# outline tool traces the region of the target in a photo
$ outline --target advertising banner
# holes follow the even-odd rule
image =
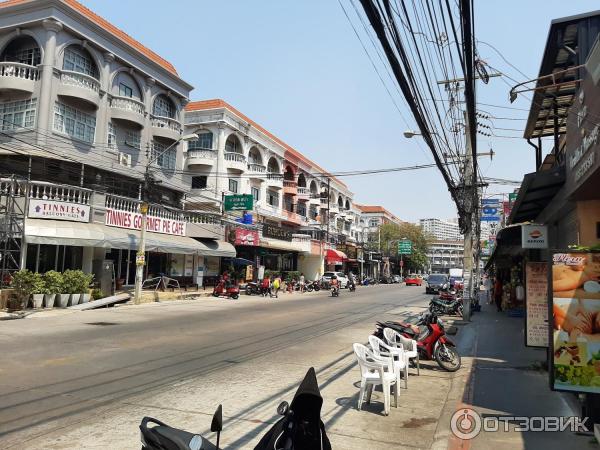
[[[257,230],[253,230],[240,228],[236,228],[234,233],[234,245],[255,246],[259,246],[259,234]]]
[[[552,254],[552,268],[548,292],[551,297],[550,310],[552,336],[551,337],[551,360],[550,381],[552,389],[557,390],[592,393],[596,394],[600,393],[600,252],[565,252]]]
[[[262,231],[263,237],[270,238],[278,239],[292,242],[292,232],[289,230],[273,225],[268,224],[264,223]]]
[[[135,230],[141,230],[142,216],[140,213],[118,210],[107,208],[105,216],[105,224],[112,227],[125,228]],[[157,233],[181,236],[185,236],[186,222],[182,221],[162,218],[148,215],[146,218],[146,231]]]
[[[90,206],[58,201],[38,199],[30,199],[29,202],[28,213],[28,217],[33,218],[60,220],[82,222],[89,222],[90,218]]]
[[[548,347],[548,264],[545,262],[527,262],[525,267],[526,275],[525,279],[526,283],[526,307],[525,324],[526,332],[525,337],[526,341],[524,345],[534,347]]]

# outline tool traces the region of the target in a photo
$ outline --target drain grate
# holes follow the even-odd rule
[[[85,323],[88,325],[99,326],[109,326],[118,325],[118,323],[108,322],[93,322],[89,323]]]

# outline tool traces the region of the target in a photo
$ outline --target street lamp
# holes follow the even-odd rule
[[[140,206],[140,210],[142,217],[140,235],[140,240],[137,253],[136,254],[136,272],[135,281],[134,304],[139,304],[141,301],[141,297],[143,277],[143,271],[145,263],[145,240],[147,216],[149,206],[147,198],[150,185],[149,181],[150,177],[150,166],[168,151],[170,150],[182,141],[198,140],[198,136],[195,132],[191,134],[184,135],[166,148],[160,153],[150,158],[145,167],[144,180],[143,201]]]
[[[422,134],[412,130],[407,130],[403,132],[404,137],[408,139],[409,139],[415,136],[419,136],[422,135]]]

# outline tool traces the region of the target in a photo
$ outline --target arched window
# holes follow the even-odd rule
[[[188,142],[188,150],[213,150],[213,133],[209,131],[197,132],[198,140],[193,140]]]
[[[284,180],[290,181],[294,181],[295,180],[295,176],[293,171],[291,167],[290,166],[286,166],[284,174]]]
[[[257,147],[252,147],[249,152],[249,158],[248,156],[249,164],[262,165],[262,157],[260,152]]]
[[[317,196],[318,194],[318,189],[317,184],[313,179],[310,184],[310,191],[312,196]]]
[[[305,174],[300,173],[298,177],[298,186],[301,187],[306,187],[306,179],[304,175]]]
[[[2,53],[0,60],[7,62],[15,62],[35,66],[39,65],[41,62],[41,51],[36,41],[31,36],[23,35],[25,36],[20,36],[11,41],[6,47]]]
[[[346,210],[350,210],[350,201],[347,199],[345,203],[345,208]]]
[[[267,171],[268,173],[281,174],[279,164],[276,159],[277,158],[271,157],[268,162]]]
[[[65,49],[63,57],[63,70],[66,70],[83,74],[99,79],[99,71],[90,53],[84,48],[78,45],[70,45]]]
[[[343,208],[343,204],[344,205],[342,196],[339,196],[338,199],[338,206],[339,208]]]
[[[136,80],[128,73],[120,70],[114,78],[112,85],[112,91],[113,95],[141,100],[142,97],[140,88]]]
[[[231,134],[227,139],[225,145],[225,152],[234,153],[243,153],[242,148],[242,146],[238,138],[233,134]]]
[[[153,109],[152,114],[155,116],[166,117],[171,118],[175,118],[175,107],[173,103],[166,95],[160,94],[155,99],[153,103]]]

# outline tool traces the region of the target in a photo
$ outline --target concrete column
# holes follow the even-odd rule
[[[92,273],[93,267],[94,253],[95,255],[94,247],[83,247],[82,262],[82,271],[86,273]]]
[[[111,53],[108,52],[103,55],[104,57],[103,63],[99,70],[100,70],[101,90],[105,92],[101,98],[99,108],[96,117],[96,133],[95,140],[100,143],[107,142],[108,123],[110,115],[109,112],[109,97],[111,89],[110,77],[111,69],[111,64],[116,57]]]
[[[144,102],[146,110],[146,117],[144,129],[142,130],[141,143],[141,153],[140,157],[141,167],[145,167],[148,160],[146,155],[150,155],[150,147],[152,144],[152,132],[151,119],[150,117],[152,109],[152,89],[156,82],[154,78],[148,77],[145,85],[143,89],[144,91]]]
[[[41,65],[40,92],[38,107],[38,113],[37,126],[41,132],[37,135],[38,144],[45,144],[46,139],[44,135],[51,128],[50,119],[53,115],[52,94],[53,70],[54,70],[56,55],[56,43],[57,33],[63,29],[62,23],[49,19],[45,19],[42,24],[46,30],[46,39],[44,47],[44,57]]]
[[[215,196],[217,200],[220,200],[222,194],[227,188],[228,179],[225,175],[227,171],[225,163],[225,144],[226,140],[225,135],[226,131],[226,127],[224,123],[219,123],[218,127],[217,144],[217,162],[215,171],[217,175],[215,183]]]

